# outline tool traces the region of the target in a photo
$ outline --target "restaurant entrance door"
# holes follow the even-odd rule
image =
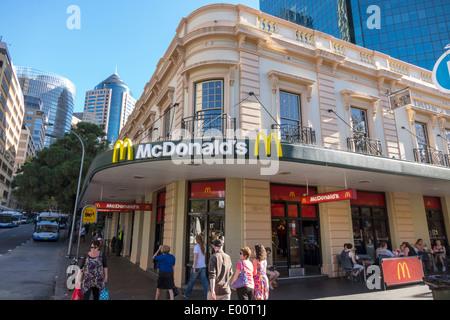
[[[305,188],[289,186],[271,185],[272,243],[272,256],[269,258],[280,273],[280,277],[289,277],[319,274],[321,273],[321,259],[320,246],[319,223],[316,205],[301,205],[301,198],[309,191]],[[313,189],[308,190],[312,193],[316,191]]]

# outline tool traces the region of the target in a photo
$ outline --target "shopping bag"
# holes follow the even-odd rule
[[[74,291],[73,292],[72,299],[69,300],[83,300],[83,294],[82,296],[80,286],[76,286]]]
[[[100,294],[99,299],[100,300],[109,300],[109,293],[107,289],[106,284]]]

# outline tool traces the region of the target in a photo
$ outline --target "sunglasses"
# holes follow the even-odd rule
[[[97,249],[99,247],[93,246],[89,247],[92,249]]]

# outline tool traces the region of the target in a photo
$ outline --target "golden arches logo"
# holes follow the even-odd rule
[[[117,140],[114,146],[113,153],[113,163],[119,162],[119,158],[121,160],[125,160],[125,155],[127,152],[127,160],[133,160],[133,147],[132,143],[130,139],[125,139],[124,141],[120,140]]]
[[[271,142],[272,138],[273,138],[276,144],[277,151],[278,155],[278,157],[282,157],[282,152],[280,140],[278,139],[278,135],[274,133],[271,133],[267,138],[267,136],[264,132],[260,132],[257,136],[255,144],[254,154],[255,156],[259,156],[259,152],[260,146],[259,148],[260,142],[260,138],[262,137],[265,144],[266,155],[268,156],[271,155]]]
[[[291,191],[289,194],[289,197],[294,198],[295,198],[295,192]]]
[[[211,188],[209,187],[205,187],[204,192],[205,193],[211,193]]]
[[[408,278],[410,279],[411,277],[408,266],[406,262],[399,262],[397,266],[398,276],[399,281],[401,279],[401,275],[400,271],[401,269],[403,278],[406,278],[406,275],[405,270],[406,270]]]
[[[350,192],[346,192],[345,194],[345,198],[346,198],[350,199],[351,197],[351,193]]]

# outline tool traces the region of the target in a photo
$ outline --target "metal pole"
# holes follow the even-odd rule
[[[82,147],[82,155],[79,174],[78,184],[76,198],[73,214],[73,220],[71,230],[71,232],[70,239],[67,256],[68,254],[69,258],[72,250],[72,242],[75,224],[76,218],[76,214],[78,205],[78,201],[80,185],[81,181],[83,165],[84,161],[84,154],[85,152],[84,145],[81,138],[74,132],[70,130],[68,130],[72,133],[80,140]],[[78,238],[77,256],[76,254],[75,260],[78,260],[79,247],[80,243],[80,235]],[[80,218],[80,225],[81,227],[81,216]],[[82,229],[80,227],[79,231]]]

